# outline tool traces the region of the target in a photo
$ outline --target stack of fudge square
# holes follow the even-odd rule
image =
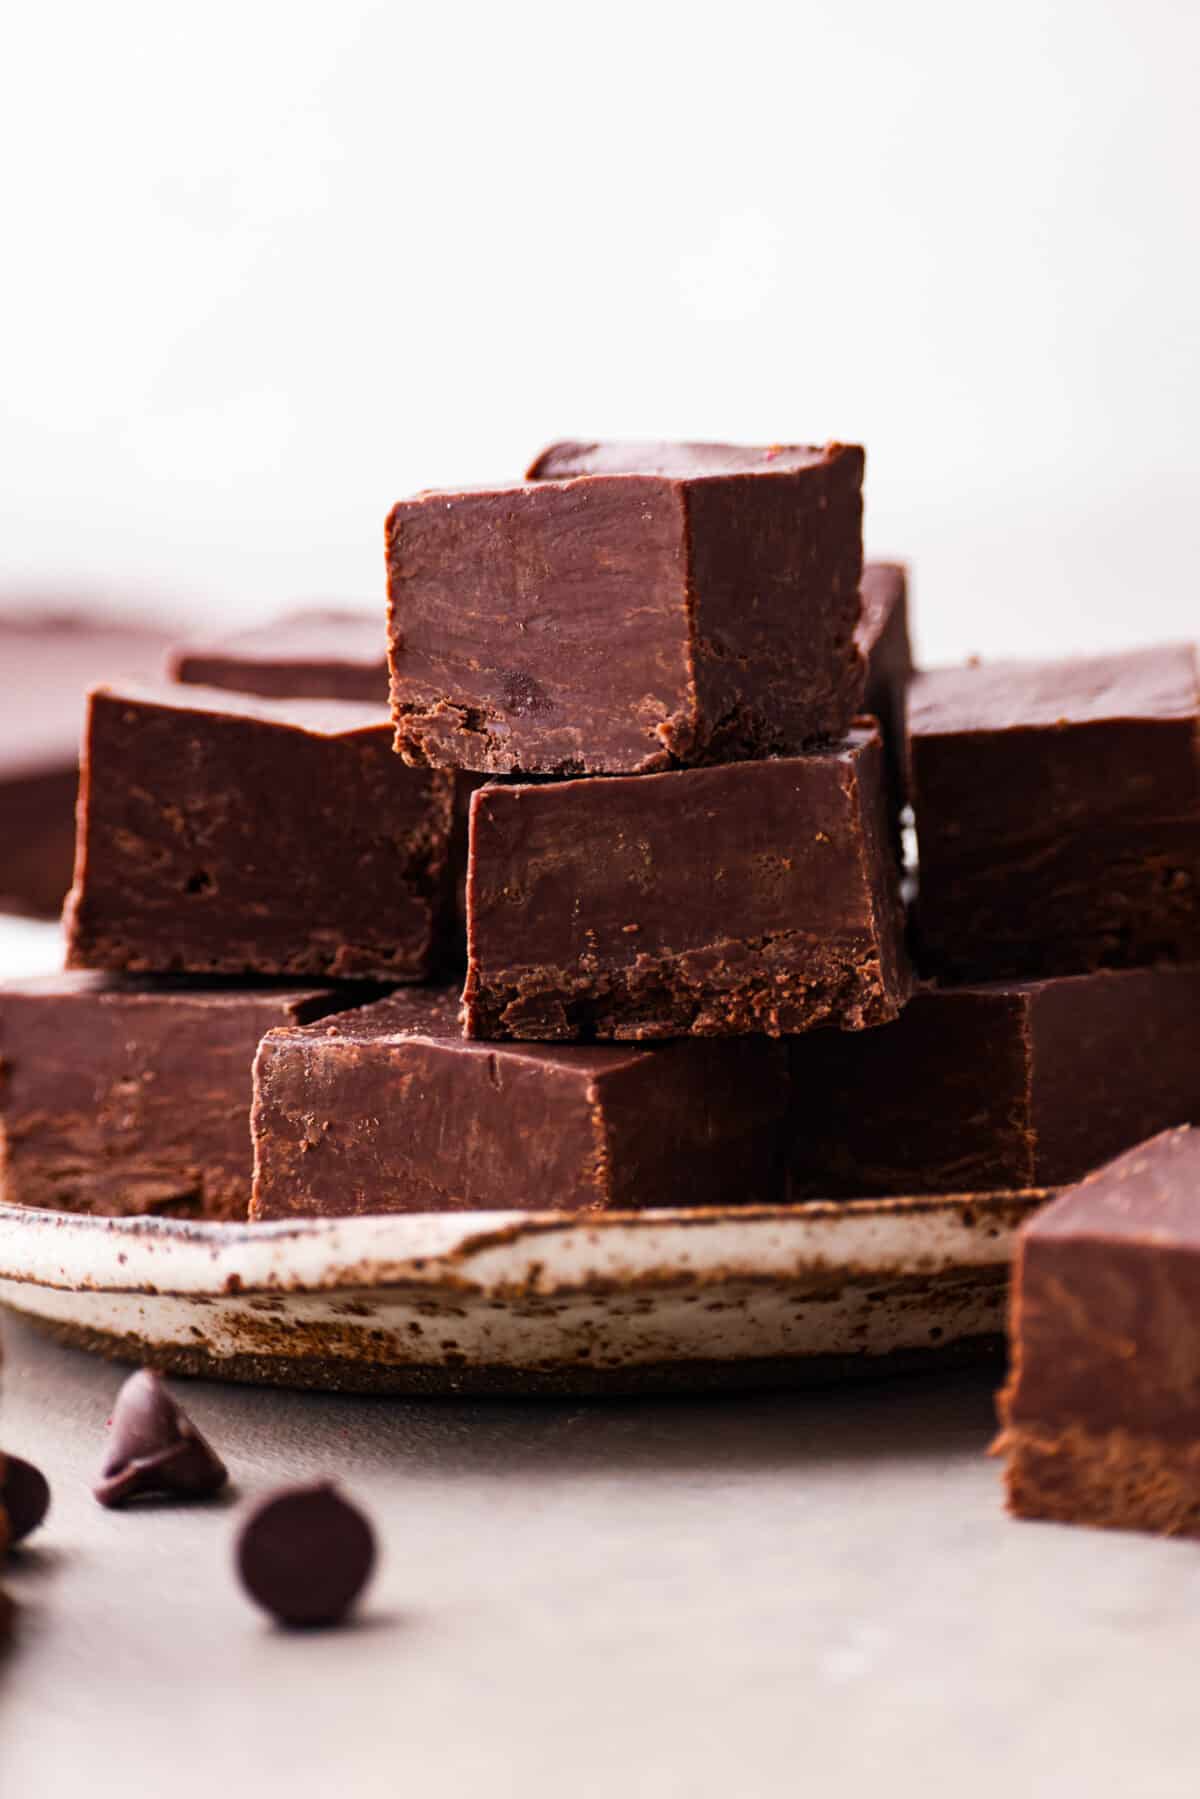
[[[543,452],[520,483],[424,493],[396,505],[386,524],[389,617],[305,613],[236,639],[177,651],[161,684],[98,688],[88,702],[66,975],[0,992],[6,1199],[43,1208],[253,1219],[427,1210],[593,1210],[997,1192],[1052,1194],[1148,1138],[1200,1118],[1200,697],[1192,647],[912,672],[903,567],[863,563],[861,449],[566,443]],[[904,808],[914,820],[918,866],[903,869]]]

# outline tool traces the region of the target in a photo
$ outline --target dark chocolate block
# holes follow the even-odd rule
[[[346,608],[300,609],[265,625],[231,635],[223,640],[177,646],[168,658],[168,675],[176,681],[276,698],[325,698],[386,705],[388,700],[388,673],[385,631],[381,614]]]
[[[141,972],[256,973],[409,981],[427,978],[438,962],[452,905],[450,847],[455,802],[452,776],[406,769],[392,756],[386,715],[380,708],[329,701],[272,702],[214,690],[164,685],[154,688],[97,691],[90,702],[80,806],[80,837],[75,886],[68,907],[69,965]]]
[[[908,693],[909,768],[919,847],[920,881],[916,918],[920,959],[928,971],[961,980],[1047,974],[1200,956],[1200,709],[1195,654],[1189,645],[1053,663],[984,665],[916,675]]]
[[[1162,1133],[1098,1171],[1035,1217],[1019,1237],[1011,1305],[1012,1371],[1000,1405],[1003,1430],[995,1449],[1006,1456],[1009,1509],[1018,1516],[1173,1534],[1200,1535],[1200,1131],[1184,1128]]]
[[[162,1213],[219,1218],[246,1216],[253,1164],[249,1125],[252,1063],[262,1035],[277,1024],[306,1022],[346,1006],[346,996],[333,991],[221,990],[173,982],[128,982],[97,975],[71,974],[17,983],[0,989],[0,1123],[3,1129],[2,1197],[11,1204],[99,1214]]]
[[[168,674],[177,681],[276,698],[309,698],[359,701],[386,705],[388,696],[386,637],[382,616],[349,609],[305,609],[210,646],[194,645],[175,648],[168,661]],[[456,897],[455,940],[447,955],[460,968],[465,956],[464,892],[467,846],[467,817],[470,795],[487,776],[455,773],[455,811],[450,853],[451,883]]]
[[[777,1201],[782,1195],[779,1122],[786,1098],[783,1048],[758,1038],[718,1044],[694,1040],[646,1047],[513,1045],[489,1046],[464,1040],[458,1030],[456,994],[413,990],[309,1029],[285,1026],[265,1036],[255,1066],[255,1183],[252,1215],[257,1218],[398,1211],[596,1209]]]
[[[495,772],[645,772],[685,764],[796,751],[844,732],[860,704],[865,672],[854,638],[860,603],[862,451],[834,445],[821,449],[742,450],[719,446],[558,446],[534,468],[570,466],[564,479],[539,479],[505,489],[426,493],[394,507],[387,525],[392,694],[398,749],[408,762]]]
[[[532,784],[488,784],[473,797],[467,891],[468,963],[464,1013],[467,1034],[482,1038],[639,1038],[804,1031],[825,1023],[855,1029],[893,1019],[909,993],[896,868],[887,841],[882,753],[878,730],[873,725],[852,731],[840,746],[805,756],[639,776]]]
[[[908,619],[907,573],[903,564],[869,563],[864,566],[861,593],[862,609],[856,638],[867,669],[863,708],[880,721],[885,747],[890,792],[897,813],[906,801],[905,752],[906,693],[913,671]]]
[[[124,674],[136,679],[157,671],[167,641],[164,632],[155,626],[111,623],[78,615],[0,618],[0,909],[53,917],[59,913],[72,878],[79,748],[87,689],[98,680]]]
[[[1066,1184],[1158,1129],[1200,1117],[1200,965],[1107,971],[1038,982],[918,989],[896,1023],[853,1036],[822,1032],[790,1044],[793,1090],[792,1197],[836,1197],[1044,1187]]]

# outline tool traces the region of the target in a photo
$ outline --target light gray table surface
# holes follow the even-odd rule
[[[120,1371],[6,1320],[0,1443],[41,1463],[55,1487],[49,1524],[3,1576],[20,1605],[15,1642],[0,1663],[0,1794],[37,1796],[374,1795],[679,1796],[972,1794],[980,1799],[1161,1799],[1200,1791],[1200,1547],[1006,1521],[990,1441],[992,1375],[944,1375],[817,1392],[612,1404],[405,1402],[182,1384],[190,1410],[228,1459],[238,1499],[202,1508],[106,1513],[89,1496]],[[275,1631],[245,1602],[231,1574],[231,1541],[240,1503],[281,1480],[335,1473],[373,1514],[385,1556],[357,1626],[304,1637]]]

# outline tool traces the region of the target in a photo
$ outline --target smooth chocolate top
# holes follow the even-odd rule
[[[388,696],[386,636],[382,613],[346,608],[312,608],[293,611],[273,621],[217,640],[189,643],[173,648],[168,659],[168,676],[175,681],[278,698],[305,697],[355,701],[386,705]]]
[[[289,1037],[297,1041],[336,1037],[341,1045],[371,1046],[416,1041],[439,1046],[452,1046],[457,1053],[486,1062],[529,1062],[555,1068],[586,1083],[597,1076],[644,1062],[654,1053],[649,1047],[634,1043],[618,1046],[587,1044],[558,1045],[527,1042],[491,1043],[464,1038],[460,1018],[460,1002],[457,988],[420,988],[399,992],[339,1016],[314,1029],[284,1027],[271,1034],[276,1043]]]
[[[1012,1312],[1013,1372],[1001,1407],[1009,1425],[1059,1429],[1076,1425],[1096,1434],[1121,1429],[1136,1438],[1156,1437],[1172,1443],[1194,1443],[1200,1432],[1200,1131],[1186,1128],[1164,1131],[1093,1174],[1037,1216],[1019,1237]]]
[[[1200,1129],[1185,1125],[1164,1131],[1133,1148],[1084,1179],[1038,1215],[1026,1230],[1026,1241],[1038,1243],[1099,1238],[1112,1243],[1126,1242],[1143,1247],[1200,1252]],[[1200,1337],[1200,1314],[1194,1324]]]
[[[1039,728],[1129,720],[1176,720],[1195,716],[1200,709],[1200,693],[1195,652],[1190,644],[1177,644],[1060,661],[983,663],[929,671],[916,676],[909,691],[908,719],[910,735],[924,737]]]
[[[247,720],[317,737],[343,738],[378,729],[389,722],[387,708],[380,704],[302,696],[274,699],[234,690],[160,681],[100,685],[88,698],[148,707],[181,715],[195,714]]]
[[[109,678],[141,679],[157,675],[169,640],[165,631],[153,625],[107,624],[81,616],[57,615],[45,618],[0,618],[0,778],[76,767],[84,719],[86,693],[94,684]]]
[[[813,446],[784,445],[747,446],[707,443],[624,442],[584,443],[565,441],[548,446],[530,465],[526,479],[540,481],[598,475],[641,474],[691,480],[740,474],[790,473],[833,460],[843,447],[839,445]]]

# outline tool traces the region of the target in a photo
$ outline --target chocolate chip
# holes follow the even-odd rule
[[[292,1626],[329,1625],[340,1620],[361,1593],[373,1569],[376,1554],[374,1534],[365,1516],[327,1481],[280,1490],[258,1504],[243,1523],[236,1548],[237,1570],[249,1595],[280,1622]]]
[[[228,1479],[226,1467],[169,1394],[158,1375],[147,1368],[131,1376],[120,1389],[110,1421],[111,1440],[101,1479],[93,1491],[102,1505],[116,1507],[138,1497],[153,1495],[188,1499],[210,1497],[223,1487]]]
[[[50,1494],[48,1483],[39,1469],[20,1458],[0,1453],[0,1512],[6,1516],[8,1546],[15,1545],[33,1532],[43,1521],[49,1508]]]

